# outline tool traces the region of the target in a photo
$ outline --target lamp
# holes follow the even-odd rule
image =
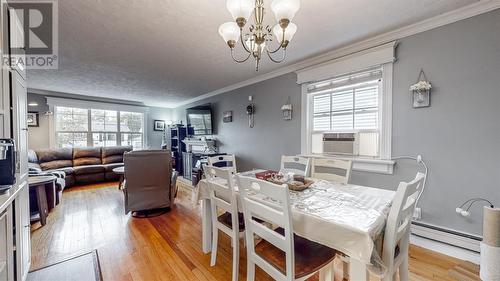
[[[249,0],[227,0],[226,5],[226,7],[231,14],[234,20],[236,21],[239,19],[244,19],[245,21],[249,19],[253,10],[254,6],[254,5],[253,1]]]
[[[282,27],[278,24],[273,27],[273,32],[277,40],[282,40],[279,38],[283,38],[283,40],[282,44],[285,44],[285,48],[291,40],[295,34],[297,30],[297,26],[293,23],[290,23],[286,29],[280,28]]]
[[[297,12],[300,8],[300,0],[274,0],[271,5],[271,9],[275,15],[275,17],[278,22],[285,21],[291,22]]]
[[[226,7],[231,14],[234,22],[228,22],[219,26],[219,33],[224,41],[230,48],[232,59],[238,63],[246,62],[252,56],[255,60],[255,68],[258,72],[261,55],[265,51],[272,62],[279,63],[283,62],[286,57],[286,49],[297,30],[297,26],[291,22],[297,12],[300,8],[300,0],[274,0],[271,5],[272,10],[278,23],[272,29],[263,23],[265,11],[264,4],[264,0],[226,0]],[[240,58],[235,58],[234,51],[239,36],[243,49],[247,53],[246,57]],[[249,20],[253,13],[253,23],[249,28],[249,33],[244,34],[243,29]],[[273,49],[269,48],[270,43],[273,39],[272,33],[276,36],[278,46]],[[272,55],[281,50],[281,57],[276,58]]]
[[[462,215],[460,216],[466,217],[470,216],[470,210],[473,205],[477,202],[485,202],[489,204],[491,208],[494,208],[494,206],[489,200],[482,198],[474,198],[467,200],[462,204],[458,207],[455,209],[456,213]],[[470,205],[467,208],[463,208],[468,204]]]
[[[240,32],[238,25],[234,22],[226,22],[219,27],[219,33],[231,48],[234,48],[235,44],[237,43],[239,38]]]

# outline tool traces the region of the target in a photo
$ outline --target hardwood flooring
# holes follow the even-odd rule
[[[71,256],[97,249],[104,280],[146,280],[211,280],[231,280],[231,253],[230,240],[224,235],[220,234],[219,251],[216,267],[210,267],[210,255],[201,253],[201,230],[200,207],[192,205],[189,191],[181,188],[174,208],[169,212],[158,217],[142,219],[124,215],[123,193],[117,189],[117,183],[103,184],[70,188],[64,191],[62,203],[51,212],[47,219],[47,225],[41,228],[39,224],[32,225],[32,269],[39,268],[59,261]],[[410,250],[410,280],[453,280],[448,275],[448,270],[458,264],[459,260],[445,256],[420,248],[412,246]],[[246,280],[246,271],[245,251],[242,247],[239,272],[240,280]],[[257,270],[256,280],[273,280],[261,271]],[[316,276],[310,280],[317,280]]]

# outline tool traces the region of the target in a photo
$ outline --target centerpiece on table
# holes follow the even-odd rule
[[[264,180],[271,182],[275,184],[279,184],[281,185],[286,184],[290,190],[297,191],[302,191],[310,187],[313,181],[309,179],[307,179],[303,176],[299,175],[295,175],[294,173],[284,171],[280,171],[280,172],[268,170],[263,172],[257,173],[255,174],[256,178]]]

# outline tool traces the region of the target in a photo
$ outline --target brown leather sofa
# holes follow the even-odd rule
[[[29,152],[30,171],[38,169],[44,172],[61,171],[65,172],[65,177],[66,187],[72,186],[76,184],[87,184],[108,181],[116,181],[120,178],[112,170],[117,167],[123,166],[123,153],[132,151],[132,147],[128,146],[118,146],[114,147],[92,147],[70,148],[42,149]]]

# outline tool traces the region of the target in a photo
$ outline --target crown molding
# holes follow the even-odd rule
[[[234,90],[263,81],[306,68],[335,59],[338,59],[351,54],[363,51],[367,49],[379,46],[387,43],[446,25],[492,11],[500,8],[500,0],[480,0],[480,1],[446,13],[391,31],[351,44],[344,46],[314,57],[307,59],[298,62],[235,84],[230,85],[225,87],[173,105],[172,108],[176,108],[227,92]]]

